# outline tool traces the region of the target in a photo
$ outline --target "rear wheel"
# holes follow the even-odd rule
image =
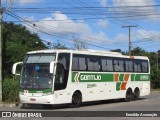
[[[74,108],[76,107],[79,107],[81,105],[82,101],[82,97],[80,93],[79,92],[75,92],[72,97],[72,103],[68,106]]]
[[[134,91],[134,97],[136,101],[139,97],[140,95],[140,92],[138,88],[137,87]]]
[[[125,103],[126,102],[130,102],[132,98],[132,92],[129,88],[126,93]]]

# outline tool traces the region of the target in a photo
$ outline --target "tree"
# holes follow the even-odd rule
[[[87,49],[87,47],[85,43],[85,42],[82,41],[77,38],[78,37],[72,36],[72,40],[74,45],[74,48],[78,50],[81,49]]]
[[[46,49],[46,47],[41,41],[38,35],[34,33],[32,33],[23,26],[21,25],[17,25],[11,22],[12,23],[8,23],[4,22],[2,26],[2,30],[3,46],[3,53],[2,58],[3,68],[3,75],[6,76],[11,75],[11,70],[13,63],[20,61],[22,61],[26,53],[26,52],[36,50],[42,49]],[[39,44],[37,45],[34,43],[39,42]]]
[[[134,56],[148,56],[149,55],[147,51],[144,50],[139,47],[134,48],[131,52],[131,54]]]
[[[68,49],[66,46],[58,42],[58,43],[55,44],[53,48],[56,49]]]

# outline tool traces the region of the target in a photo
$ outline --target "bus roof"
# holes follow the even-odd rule
[[[61,49],[47,49],[45,50],[32,51],[26,53],[28,54],[32,54],[41,53],[67,53],[80,54],[84,54],[88,55],[86,54],[92,55],[96,55],[109,56],[120,57],[124,58],[139,59],[147,59],[148,61],[148,57],[144,56],[132,56],[122,55],[121,53],[117,52],[106,51],[96,50],[85,49],[79,50],[75,50]]]

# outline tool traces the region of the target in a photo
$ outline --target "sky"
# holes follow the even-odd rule
[[[25,26],[29,30],[34,33],[38,34],[43,41],[54,43],[58,42],[62,44],[71,49],[74,49],[74,39],[78,40],[79,43],[83,43],[88,49],[101,50],[109,50],[120,49],[124,51],[128,51],[129,32],[129,28],[123,26],[135,26],[130,28],[131,49],[139,47],[147,51],[154,52],[160,50],[160,0],[2,0],[2,6],[4,9],[3,17],[3,21],[9,22],[13,22],[16,24],[21,24]]]

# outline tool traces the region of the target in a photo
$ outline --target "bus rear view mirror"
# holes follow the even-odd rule
[[[14,64],[13,65],[12,70],[12,74],[17,75],[21,75],[17,73],[16,74],[16,70],[18,65],[24,63],[22,62],[18,62]]]
[[[50,73],[53,73],[56,65],[58,62],[59,61],[52,61],[54,62],[50,62]]]

